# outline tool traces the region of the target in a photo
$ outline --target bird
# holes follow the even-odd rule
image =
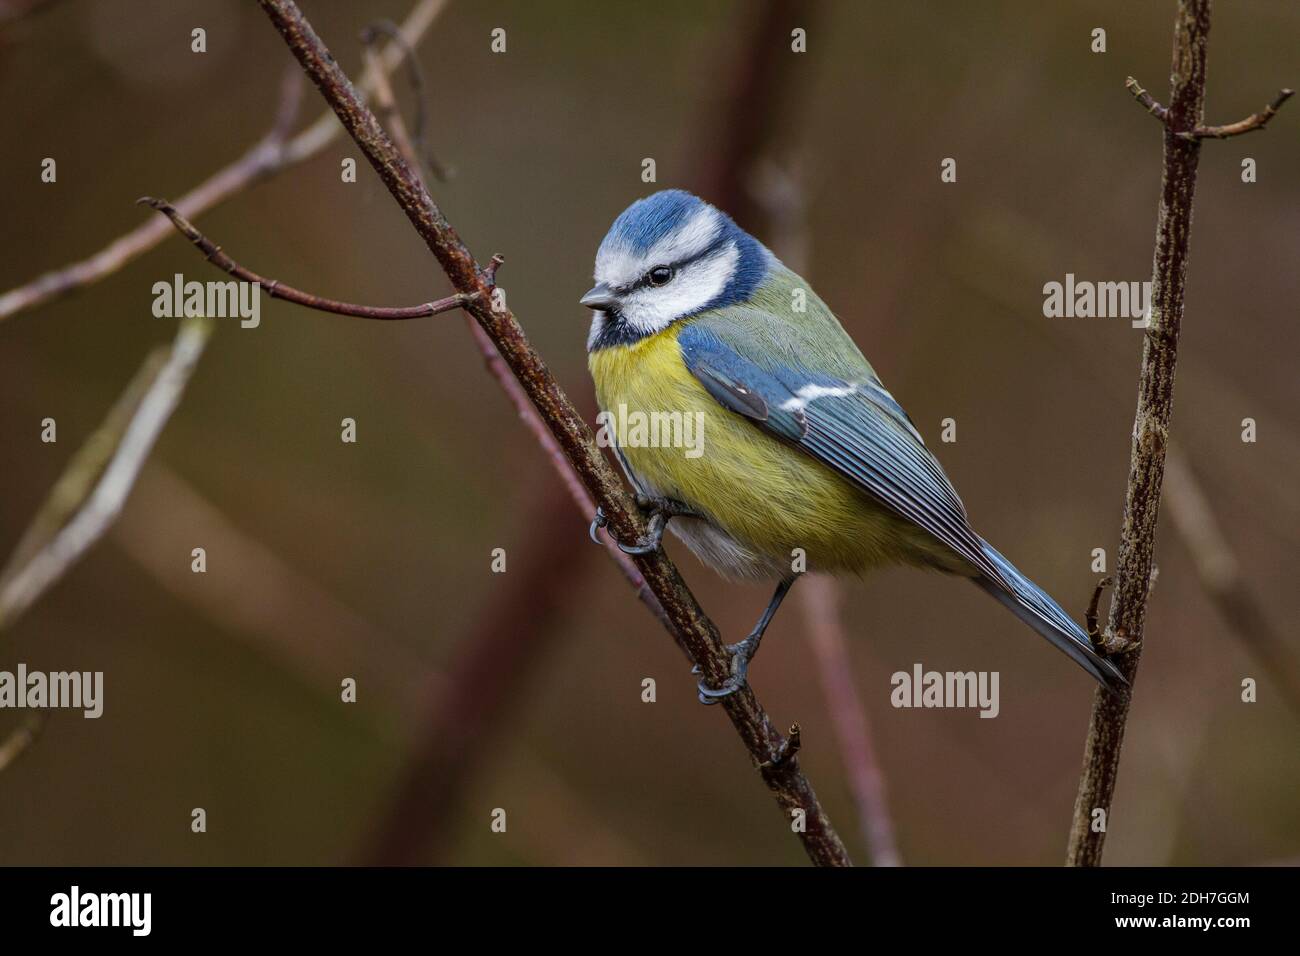
[[[667,188],[632,202],[614,221],[595,253],[594,286],[579,300],[593,315],[586,347],[603,429],[649,520],[645,540],[615,543],[627,553],[642,554],[658,550],[666,527],[704,563],[728,579],[776,581],[774,594],[749,636],[729,646],[730,674],[719,686],[697,685],[701,702],[714,703],[745,685],[750,663],[786,594],[804,571],[862,575],[883,565],[904,564],[968,578],[1114,693],[1128,686],[1124,676],[1062,607],[972,529],[964,504],[917,428],[833,313],[809,285],[724,212],[687,191]],[[698,423],[696,454],[663,440],[672,428],[646,429],[646,421]],[[605,521],[599,510],[590,530],[594,540]]]

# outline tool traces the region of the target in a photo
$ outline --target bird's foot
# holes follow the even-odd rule
[[[746,684],[748,666],[757,649],[761,635],[752,634],[736,644],[726,645],[724,649],[731,657],[730,674],[717,689],[710,687],[701,679],[697,685],[698,697],[702,704],[712,705],[737,691]],[[690,673],[697,675],[701,673],[700,665],[695,665]]]
[[[682,503],[669,498],[654,498],[638,494],[636,501],[638,507],[648,518],[647,535],[634,544],[628,544],[615,540],[615,544],[625,553],[634,556],[651,554],[660,549],[664,532],[670,519],[679,516],[700,517],[697,513]],[[607,526],[609,520],[599,506],[589,529],[589,535],[594,542],[599,543],[598,534],[599,529]]]

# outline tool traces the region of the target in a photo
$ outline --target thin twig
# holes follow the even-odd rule
[[[1235,123],[1219,126],[1203,126],[1198,124],[1190,130],[1177,131],[1173,134],[1186,141],[1195,141],[1208,138],[1226,139],[1256,130],[1263,130],[1285,102],[1294,94],[1294,90],[1284,87],[1263,110]],[[1126,79],[1125,86],[1145,109],[1163,123],[1169,123],[1169,110],[1161,105],[1131,76]]]
[[[0,583],[0,628],[9,627],[54,582],[60,578],[103,534],[121,510],[140,469],[179,400],[213,329],[211,319],[182,319],[175,341],[164,361],[149,357],[141,373],[149,381],[123,430],[113,434],[122,424],[118,414],[111,414],[101,431],[91,438],[91,442],[111,442],[115,450],[101,476],[73,517],[20,567]],[[70,477],[56,485],[53,498],[80,478]],[[80,456],[71,463],[74,470],[85,465],[88,459]],[[46,507],[60,510],[65,505],[53,502]],[[132,391],[139,387],[139,378],[127,390]]]
[[[444,269],[457,292],[475,296],[465,306],[493,342],[589,492],[604,511],[615,536],[622,541],[640,540],[645,531],[645,521],[598,448],[589,428],[533,348],[509,308],[493,308],[490,281],[399,152],[292,0],[259,0],[299,63],[331,106]],[[720,685],[730,675],[730,663],[719,634],[665,554],[659,552],[634,558],[639,570],[659,600],[681,641],[711,687]],[[795,810],[803,813],[807,829],[799,835],[814,863],[843,866],[851,861],[795,757],[791,757],[762,774],[788,821]],[[749,686],[725,698],[722,705],[745,744],[756,768],[781,753],[786,741],[762,709]]]
[[[1125,82],[1126,88],[1145,109],[1163,123],[1167,120],[1168,110],[1153,99],[1150,95],[1133,77],[1129,76]]]
[[[324,150],[342,131],[332,111],[326,111],[317,121],[291,139],[286,139],[291,123],[285,119],[290,104],[296,102],[297,93],[282,96],[275,123],[266,136],[243,155],[176,200],[175,206],[184,216],[197,217],[264,178],[302,162]],[[0,321],[95,283],[116,272],[173,233],[161,218],[151,217],[88,258],[43,275],[0,296]],[[444,8],[449,0],[419,0],[403,24],[402,33],[407,48],[417,44]],[[391,73],[402,60],[402,49],[392,43],[385,51],[380,64],[385,72]],[[373,77],[363,80],[363,89],[373,89]],[[294,83],[301,88],[301,71],[294,71]]]
[[[469,296],[457,294],[416,306],[388,308],[353,304],[325,298],[295,289],[276,280],[270,280],[238,264],[218,246],[210,241],[166,200],[143,196],[137,202],[151,207],[166,216],[178,231],[205,254],[205,258],[218,268],[242,281],[259,284],[261,290],[269,296],[316,310],[354,317],[376,320],[405,320],[436,315],[464,307]]]
[[[1198,126],[1190,133],[1179,133],[1183,138],[1194,139],[1212,138],[1217,139],[1225,139],[1257,130],[1263,130],[1280,108],[1294,93],[1293,89],[1283,88],[1277,95],[1263,110],[1235,123],[1219,126]]]

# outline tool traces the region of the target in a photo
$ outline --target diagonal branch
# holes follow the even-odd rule
[[[1132,76],[1126,78],[1125,86],[1139,103],[1152,115],[1163,123],[1167,121],[1168,109],[1155,101],[1150,95]]]
[[[503,305],[494,308],[492,278],[482,270],[423,186],[422,181],[393,145],[293,0],[260,0],[261,5],[308,76],[322,93],[443,268],[456,291],[472,297],[464,306],[493,342],[592,497],[602,507],[618,540],[639,540],[645,533],[645,522],[595,443],[591,432],[527,338],[511,311]],[[851,861],[794,755],[778,759],[790,749],[783,735],[776,729],[748,686],[724,699],[723,707],[787,818],[801,816],[806,827],[799,835],[812,861],[825,865],[846,865]],[[675,636],[712,686],[723,683],[730,671],[719,634],[664,553],[658,552],[634,558],[638,569],[663,608]]]
[[[184,319],[172,346],[151,354],[103,425],[77,454],[43,506],[0,579],[0,628],[8,627],[104,534],[124,505],[138,473],[181,396],[210,336],[212,325],[208,319]]]

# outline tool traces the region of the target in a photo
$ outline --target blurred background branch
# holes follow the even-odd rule
[[[1243,574],[1236,552],[1224,534],[1210,502],[1178,443],[1171,443],[1166,456],[1164,501],[1173,524],[1182,538],[1192,558],[1202,588],[1229,629],[1250,651],[1273,679],[1279,692],[1295,715],[1300,717],[1300,663],[1284,636],[1272,623],[1268,613]]]
[[[96,543],[118,515],[157,437],[175,409],[212,332],[210,319],[182,319],[174,344],[151,354],[101,427],[74,458],[21,541],[14,556],[0,576],[0,629],[7,628],[90,548]]]

